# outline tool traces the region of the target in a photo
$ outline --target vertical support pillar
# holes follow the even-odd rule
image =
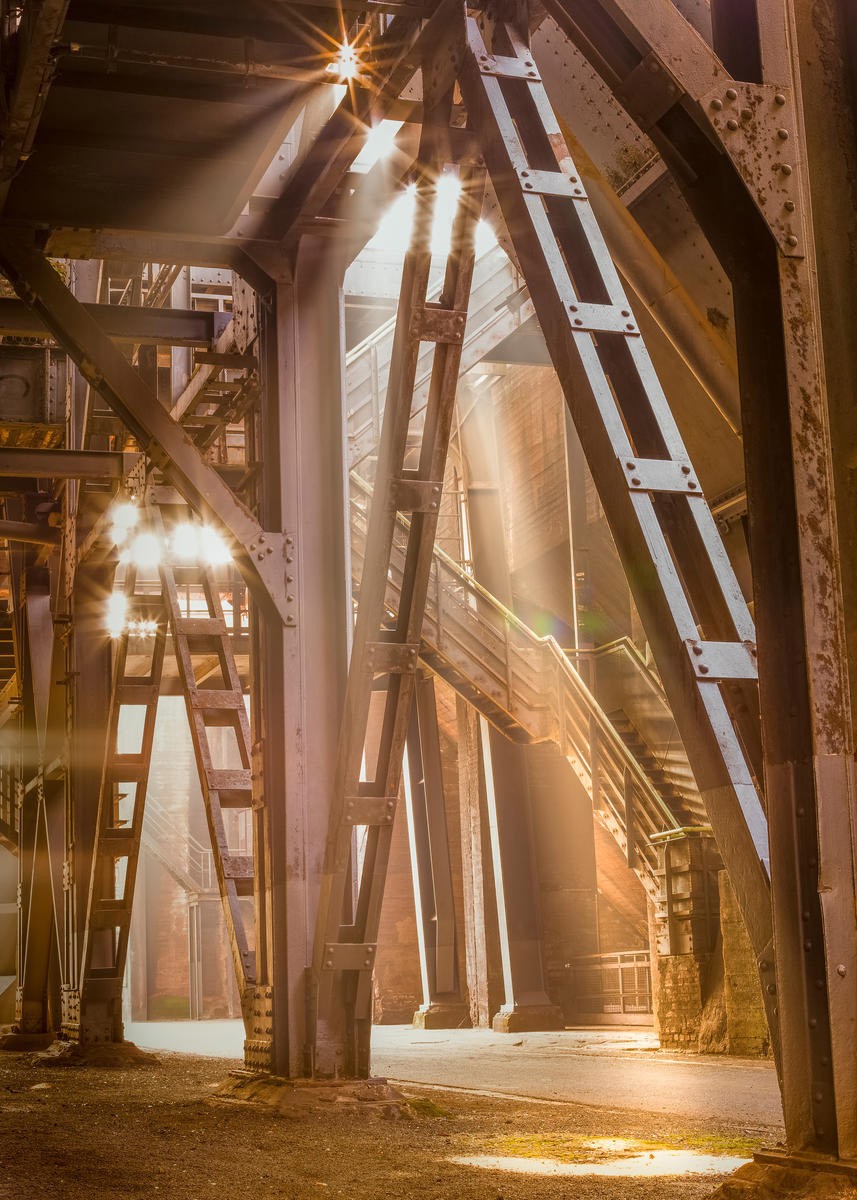
[[[663,842],[659,849],[660,892],[652,921],[656,951],[655,964],[657,978],[653,983],[659,1036],[663,1047],[696,1052],[699,1048],[703,1010],[705,1005],[710,961],[716,945],[719,925],[719,904],[717,876],[720,863],[713,837],[695,835]]]
[[[545,991],[538,896],[534,867],[526,747],[514,744],[482,721],[481,742],[489,820],[504,984],[504,1002],[493,1022],[497,1030],[562,1028],[562,1011],[551,1003]],[[500,495],[493,411],[484,402],[473,405],[461,430],[467,476],[473,559],[477,579],[507,606],[512,608],[512,591],[505,546],[505,535]]]
[[[454,1028],[470,1024],[468,1009],[462,998],[458,967],[458,942],[442,773],[442,764],[433,676],[421,672],[417,678],[414,700],[406,744],[407,766],[404,781],[424,1001],[414,1016],[413,1025],[419,1028]]]
[[[283,588],[290,611],[285,623],[256,611],[254,620],[251,724],[254,743],[254,794],[257,877],[257,981],[252,1034],[244,1045],[247,1066],[294,1077],[313,1073],[307,1050],[307,972],[310,965],[346,676],[349,615],[343,401],[345,393],[341,272],[331,260],[330,243],[309,236],[301,241],[291,279],[277,282],[262,315],[262,358],[266,393],[259,448],[262,470],[261,522],[266,530],[283,534]],[[346,1018],[342,1011],[342,1038],[346,1033]]]
[[[105,627],[106,604],[113,585],[115,562],[93,558],[77,568],[69,601],[71,614],[69,660],[72,713],[69,747],[69,780],[65,835],[66,853],[63,874],[65,932],[61,1030],[67,1036],[76,1035],[80,1021],[79,996],[83,942],[94,848],[96,843],[99,795],[106,748],[112,677],[112,646]]]
[[[496,908],[491,902],[493,884],[489,835],[484,809],[484,785],[480,764],[478,712],[460,697],[456,701],[462,865],[464,902],[464,954],[467,988],[471,1022],[474,1027],[487,1027],[502,1002],[502,980],[499,965],[499,947],[497,931]]]
[[[504,1002],[492,1023],[496,1032],[511,1032],[562,1028],[564,1024],[561,1010],[551,1002],[546,992],[541,939],[541,927],[533,860],[525,761],[518,748],[480,718],[481,742],[486,786],[504,986]]]

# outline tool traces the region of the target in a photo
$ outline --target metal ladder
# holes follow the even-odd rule
[[[232,846],[223,810],[246,811],[248,829],[251,804],[249,720],[216,578],[212,569],[200,564],[175,567],[163,560],[144,582],[133,564],[126,568],[127,623],[117,642],[109,720],[107,749],[99,800],[96,846],[92,866],[78,988],[66,988],[63,1025],[65,1035],[85,1041],[121,1040],[121,997],[155,726],[168,632],[175,652],[209,827],[214,865],[243,1005],[254,978],[254,874],[252,854]],[[216,728],[231,730],[240,767],[223,767],[215,761],[208,731]],[[142,734],[132,753],[124,750],[123,712],[143,709]],[[159,508],[149,507],[145,528],[160,539],[167,533]],[[203,600],[204,613],[190,612],[182,602],[181,587]]]
[[[475,256],[474,237],[482,203],[485,171],[474,165],[459,163],[460,193],[440,301],[426,302],[431,260],[430,236],[437,181],[446,162],[450,162],[448,126],[452,88],[439,104],[427,103],[420,145],[415,219],[411,244],[405,257],[388,391],[341,730],[313,958],[310,1026],[315,1035],[313,1069],[321,1074],[367,1073],[371,1011],[371,977],[394,815],[402,773],[402,759],[418,665],[419,642],[438,517]],[[407,467],[408,441],[420,348],[423,343],[434,343],[432,374],[416,467]],[[389,627],[385,604],[387,578],[396,540],[404,536],[396,514],[412,514],[404,537],[405,575],[396,621]],[[346,1062],[339,1057],[342,1041],[334,1025],[341,987],[355,1037],[345,1048]],[[354,826],[367,827],[361,865],[353,859]],[[383,710],[379,738],[370,738],[372,695]],[[353,903],[345,903],[353,886]]]
[[[251,744],[249,720],[217,582],[211,569],[199,564],[176,567],[164,561],[159,567],[170,632],[183,692],[208,825],[215,868],[242,1005],[255,981],[254,920],[254,864],[252,855],[232,846],[224,811],[245,814],[245,829],[249,829],[251,806]],[[222,729],[232,734],[234,754],[240,765],[225,766],[215,760],[209,730]],[[179,585],[187,586],[204,600],[204,615],[187,612],[179,594]]]
[[[558,374],[674,712],[694,768],[717,841],[735,887],[756,954],[768,958],[772,944],[766,816],[756,781],[762,774],[754,625],[644,342],[543,85],[528,42],[528,29],[464,15],[464,57],[459,79],[469,118],[478,126],[487,167],[555,367]],[[766,995],[769,1020],[776,1029],[776,1004]]]
[[[130,929],[134,891],[141,841],[144,806],[151,764],[152,749],[165,650],[167,621],[164,597],[160,591],[138,590],[139,571],[132,565],[127,566],[124,594],[127,605],[127,622],[117,642],[109,713],[107,747],[99,795],[96,835],[77,989],[70,982],[64,993],[62,1033],[85,1041],[122,1040],[122,987]],[[132,750],[126,750],[123,712],[143,709],[143,720],[139,744]],[[134,669],[139,658],[148,659],[148,669]]]

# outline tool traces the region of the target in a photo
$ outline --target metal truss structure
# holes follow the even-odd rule
[[[171,644],[187,712],[247,1032],[247,1066],[292,1077],[368,1074],[372,978],[392,825],[403,778],[416,873],[426,1009],[459,998],[431,668],[511,741],[556,743],[651,895],[657,888],[657,835],[681,834],[687,819],[658,796],[570,663],[434,548],[460,368],[483,353],[467,343],[476,228],[484,198],[544,335],[697,781],[695,825],[709,821],[750,933],[776,1055],[791,1155],[857,1161],[857,953],[852,702],[856,531],[843,499],[848,472],[834,452],[857,371],[847,340],[824,331],[857,279],[837,265],[831,222],[847,219],[847,199],[818,195],[824,80],[801,81],[801,48],[814,38],[802,0],[713,1],[699,29],[669,0],[544,0],[549,17],[657,150],[732,284],[739,364],[699,340],[700,314],[667,282],[668,304],[654,303],[655,247],[633,254],[633,230],[555,112],[533,47],[541,6],[360,2],[357,15],[299,1],[284,19],[216,4],[207,34],[184,6],[26,2],[2,36],[15,43],[0,157],[0,268],[19,298],[0,298],[0,334],[53,339],[70,361],[67,411],[48,441],[0,448],[16,685],[2,683],[0,719],[13,738],[16,814],[2,825],[19,858],[18,1029],[56,1029],[82,1041],[121,1039],[121,992],[159,688]],[[215,97],[230,114],[222,129],[212,106],[204,133],[233,152],[213,156],[205,203],[191,213],[185,199],[109,174],[137,119],[86,146],[114,183],[94,191],[58,143],[51,97],[65,87],[111,98],[119,73],[132,105],[159,88],[177,113]],[[343,407],[341,276],[406,176],[416,183],[416,216],[391,337],[383,420],[370,482],[349,479]],[[107,517],[116,491],[141,496],[151,488],[153,529],[170,534],[177,505],[216,524],[250,597],[250,716],[217,578],[208,570],[162,563],[151,579],[126,567],[124,589],[135,624],[106,646],[97,617],[117,568]],[[731,429],[743,434],[754,594],[752,617],[645,341],[641,318],[658,306],[656,320]],[[226,267],[237,274],[232,318],[170,302],[183,265]],[[445,171],[461,183],[451,245],[440,290],[430,293],[432,211]],[[392,115],[403,121],[391,163],[351,170],[373,124]],[[361,71],[335,99],[328,63],[344,32],[361,47]],[[120,304],[104,303],[90,259],[124,263],[131,280]],[[165,391],[155,346],[178,347],[197,368]],[[303,142],[293,167],[268,169],[287,133]],[[141,714],[139,744],[128,749],[123,731],[132,710]],[[228,766],[212,750],[215,729],[235,747]],[[373,450],[375,428],[354,435],[355,457]],[[229,431],[240,428],[242,456],[230,460]],[[52,172],[68,175],[67,196],[56,195]],[[311,46],[294,29],[318,30]]]

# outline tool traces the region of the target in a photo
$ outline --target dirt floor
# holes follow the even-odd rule
[[[492,1155],[582,1161],[602,1153],[586,1145],[593,1138],[637,1139],[645,1153],[650,1148],[684,1149],[739,1156],[770,1139],[771,1130],[690,1125],[680,1117],[623,1112],[575,1104],[509,1100],[402,1086],[414,1101],[398,1119],[375,1111],[342,1112],[340,1103],[310,1105],[289,1115],[265,1105],[215,1099],[214,1094],[236,1064],[229,1061],[161,1053],[155,1066],[119,1070],[33,1065],[33,1054],[0,1053],[0,1198],[88,1200],[167,1196],[172,1200],[200,1200],[217,1194],[233,1200],[287,1200],[336,1196],[404,1200],[551,1200],[554,1196],[582,1200],[703,1200],[723,1178],[711,1175],[674,1178],[555,1178],[461,1165],[450,1161],[455,1156]]]

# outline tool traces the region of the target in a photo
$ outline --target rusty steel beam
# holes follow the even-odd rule
[[[44,524],[11,520],[0,520],[0,538],[17,542],[47,546],[58,547],[61,543],[61,531]]]
[[[68,0],[30,0],[23,4],[20,23],[14,38],[16,54],[9,53],[7,61],[14,64],[14,77],[3,81],[11,94],[4,111],[0,157],[0,211],[4,205],[13,179],[22,162],[28,157],[40,117],[45,104],[56,62],[54,51],[68,7]]]
[[[128,474],[139,458],[133,453],[52,449],[35,449],[24,447],[0,447],[0,478],[27,478],[50,479],[64,478],[103,481],[118,481]]]
[[[114,341],[150,345],[168,345],[209,348],[222,331],[229,319],[228,314],[195,310],[164,309],[160,307],[102,304],[83,304],[84,308],[98,323],[106,334]],[[0,300],[0,337],[47,337],[51,332],[46,322],[22,301],[3,296]]]

